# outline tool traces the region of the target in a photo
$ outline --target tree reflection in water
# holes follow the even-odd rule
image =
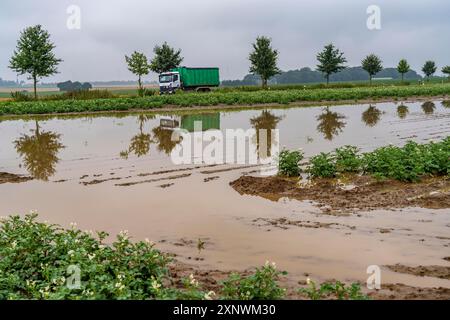
[[[409,110],[407,106],[402,104],[400,104],[397,108],[397,114],[400,119],[404,119],[409,114]]]
[[[165,128],[160,126],[153,128],[152,132],[153,132],[155,143],[157,143],[157,147],[158,151],[166,153],[168,155],[170,155],[173,149],[181,142],[182,138],[180,135],[177,135],[172,138],[172,134],[176,134],[174,130]]]
[[[343,114],[340,114],[336,112],[332,112],[327,105],[323,112],[317,117],[318,123],[317,130],[323,134],[325,139],[330,141],[341,132],[345,126],[346,122],[342,120],[346,118]]]
[[[276,143],[275,138],[272,134],[272,130],[276,129],[278,124],[282,119],[282,117],[274,115],[274,114],[267,110],[263,110],[260,116],[251,118],[250,122],[252,126],[256,131],[256,143],[258,155],[258,158],[264,159],[270,157],[271,157],[272,146]],[[266,137],[266,141],[260,141],[261,137]],[[262,130],[266,130],[266,135],[262,134]]]
[[[129,148],[126,150],[121,152],[120,155],[123,158],[127,159],[130,153],[140,157],[144,156],[148,154],[150,150],[150,146],[152,142],[151,135],[147,133],[144,133],[144,123],[151,119],[155,116],[151,115],[142,114],[138,116],[139,129],[139,133],[132,137]]]
[[[424,113],[428,115],[433,114],[436,107],[434,103],[430,101],[429,101],[422,104],[422,109]]]
[[[442,106],[446,108],[450,108],[450,100],[443,100],[441,103]]]
[[[377,108],[374,106],[370,105],[367,110],[362,113],[362,120],[366,125],[370,127],[374,127],[379,121],[381,119],[382,111]]]
[[[33,135],[23,135],[18,139],[14,141],[15,148],[17,152],[23,159],[24,166],[32,177],[39,180],[48,181],[48,178],[55,174],[55,167],[59,160],[58,155],[59,151],[66,147],[60,143],[60,134],[49,131],[44,131],[40,129],[38,121],[34,122],[36,126]]]

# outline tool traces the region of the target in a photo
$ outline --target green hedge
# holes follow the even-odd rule
[[[307,101],[311,102],[371,99],[376,99],[388,97],[393,98],[403,98],[413,96],[433,96],[450,94],[450,84],[437,84],[435,85],[395,86],[328,89],[308,89],[274,90],[247,92],[237,91],[233,92],[189,93],[183,93],[171,95],[159,95],[140,98],[136,97],[107,99],[50,101],[26,101],[22,102],[6,101],[0,102],[0,115],[42,114],[55,113],[109,111],[118,111],[138,109],[153,109],[168,106],[188,107],[193,106],[236,105],[271,104],[286,104],[294,102]]]

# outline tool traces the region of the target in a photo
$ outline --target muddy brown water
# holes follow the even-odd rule
[[[178,166],[173,164],[169,155],[177,143],[170,142],[171,131],[160,125],[174,120],[173,124],[189,129],[193,120],[201,120],[209,129],[279,129],[280,146],[303,149],[307,157],[322,151],[330,151],[338,146],[353,144],[366,151],[390,143],[401,146],[409,139],[422,142],[444,138],[450,134],[450,110],[448,102],[435,101],[427,103],[384,103],[369,105],[334,106],[196,113],[179,115],[129,114],[65,117],[43,117],[15,119],[0,118],[0,172],[34,177],[21,183],[0,182],[0,215],[23,214],[31,210],[38,210],[41,219],[66,226],[75,221],[81,229],[109,231],[112,235],[126,229],[136,239],[148,238],[156,242],[158,248],[177,254],[180,260],[205,269],[241,270],[261,265],[267,260],[273,261],[297,279],[305,279],[305,273],[318,280],[334,279],[364,282],[368,276],[365,271],[370,264],[382,267],[382,283],[403,283],[408,285],[450,287],[450,280],[394,272],[382,266],[398,264],[411,265],[450,265],[444,258],[450,255],[450,213],[447,209],[437,210],[414,208],[398,210],[379,210],[344,216],[326,216],[309,202],[283,199],[276,202],[253,196],[241,196],[228,185],[243,174],[259,174],[258,166],[190,164]],[[283,228],[260,222],[280,218],[308,222]],[[200,253],[197,248],[198,238],[206,243]],[[306,225],[326,226],[312,229]]]

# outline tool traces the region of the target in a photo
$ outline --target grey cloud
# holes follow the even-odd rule
[[[60,68],[60,74],[44,80],[57,81],[69,79],[88,80],[134,79],[124,64],[124,55],[138,49],[151,56],[153,46],[166,40],[172,45],[183,50],[186,65],[198,66],[207,65],[220,67],[223,79],[240,78],[248,72],[247,56],[254,38],[259,35],[269,35],[280,53],[280,67],[285,70],[306,66],[315,67],[315,54],[327,43],[333,42],[344,51],[351,65],[358,65],[363,56],[372,52],[379,54],[387,66],[394,66],[400,58],[406,57],[417,71],[426,59],[434,59],[438,65],[449,64],[450,43],[447,36],[450,32],[450,2],[446,0],[413,1],[365,0],[344,0],[340,1],[322,0],[311,1],[285,0],[272,1],[264,0],[178,0],[174,1],[102,0],[93,1],[83,0],[58,1],[44,0],[38,1],[26,0],[18,1],[2,0],[0,7],[1,48],[0,55],[0,77],[14,79],[16,75],[7,68],[8,60],[14,48],[20,30],[27,26],[39,23],[49,30],[57,47],[57,53],[64,61]],[[382,31],[369,31],[366,27],[366,7],[372,4],[380,5],[382,12]],[[67,17],[66,10],[70,4],[80,5],[82,12],[82,29],[78,31],[68,30],[65,26]]]

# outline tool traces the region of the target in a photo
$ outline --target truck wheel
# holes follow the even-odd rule
[[[206,87],[199,87],[201,88],[197,88],[196,91],[199,92],[210,92],[211,90],[210,88]]]

